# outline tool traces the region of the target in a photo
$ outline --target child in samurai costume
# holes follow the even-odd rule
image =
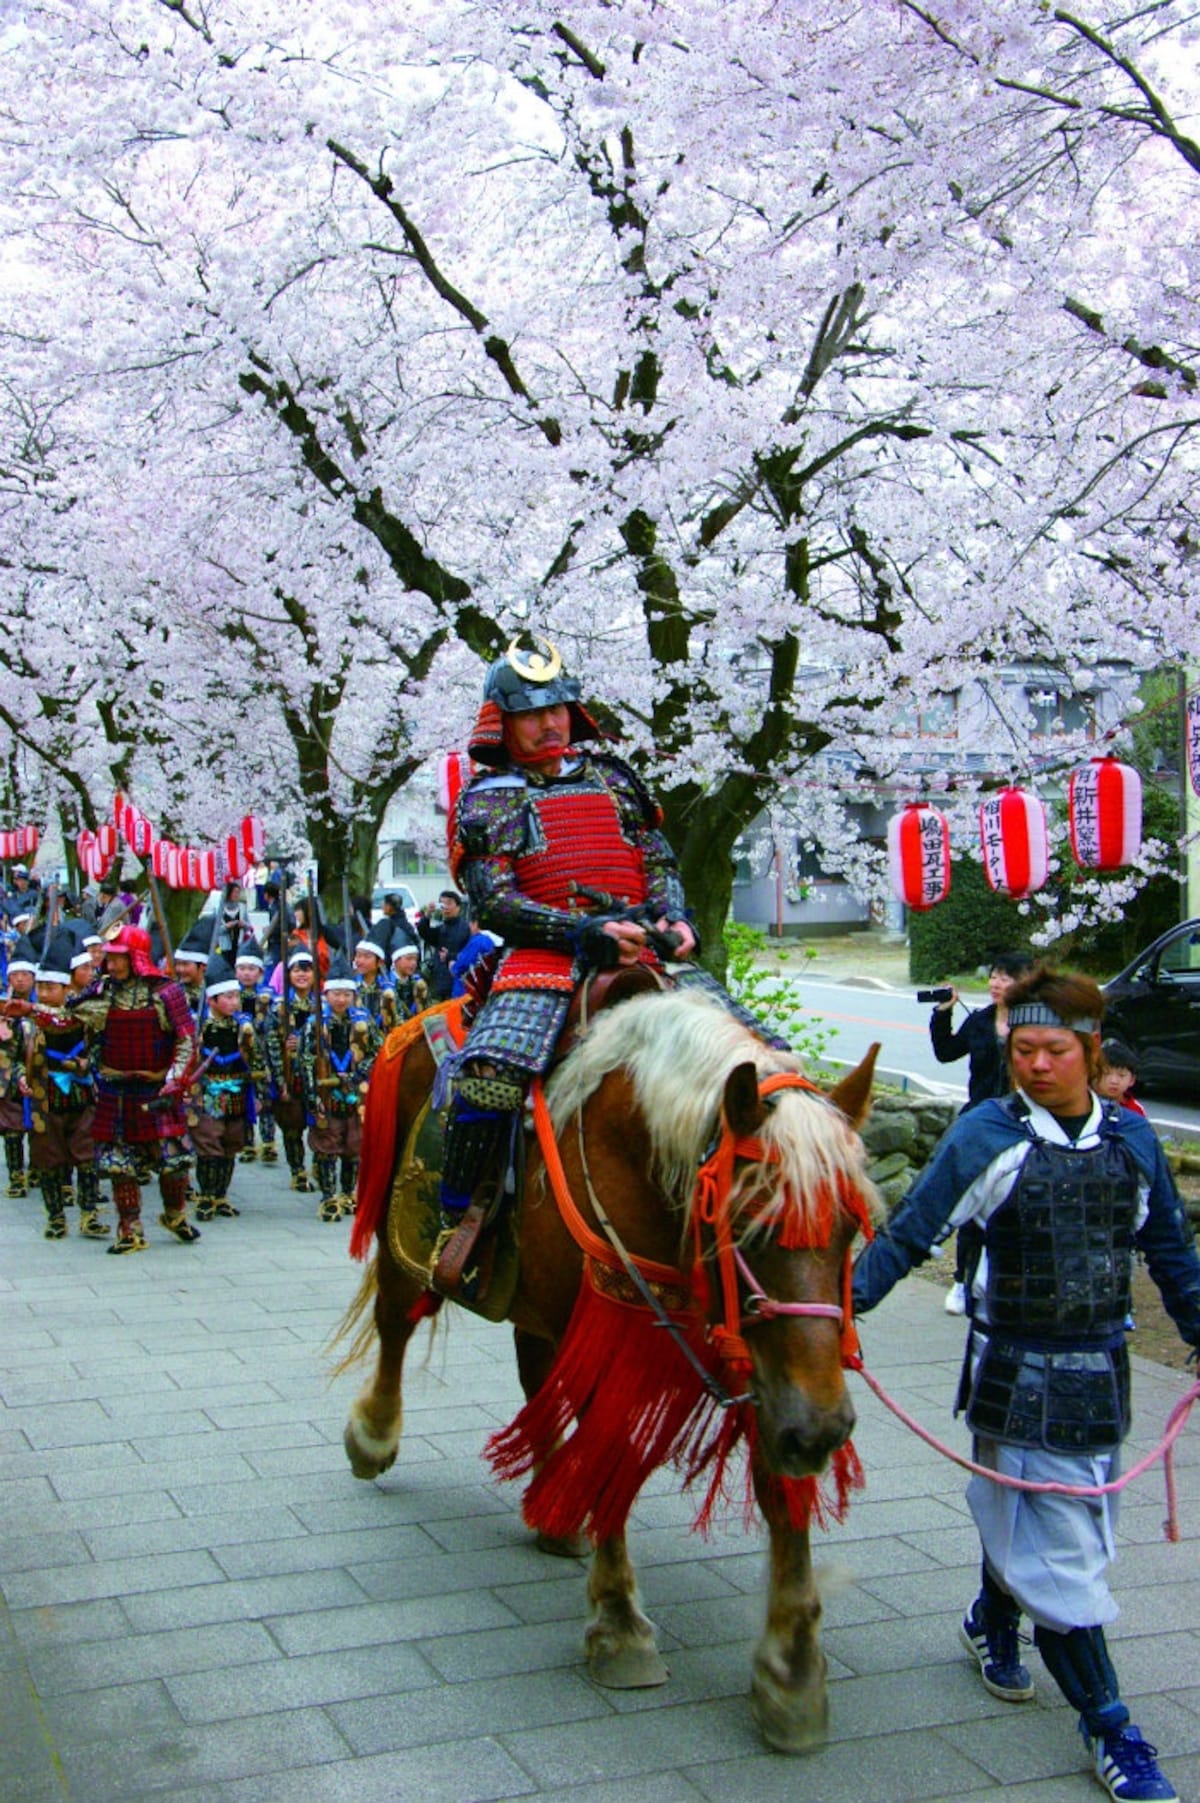
[[[23,1039],[18,1021],[0,1018],[0,1132],[3,1136],[8,1180],[7,1195],[11,1198],[23,1198],[28,1192],[25,1139],[26,1129],[25,1101],[21,1089],[23,1066]],[[33,998],[37,964],[36,954],[30,940],[22,934],[11,945],[8,963],[8,981],[5,999],[25,1003]]]
[[[334,955],[324,986],[324,1003],[320,1015],[313,1013],[305,1027],[300,1046],[300,1060],[309,1125],[309,1144],[321,1194],[317,1218],[330,1223],[353,1213],[360,1151],[362,1110],[369,1077],[383,1037],[368,1011],[355,1006],[356,978],[342,954]]]
[[[67,1010],[84,1023],[92,1047],[98,1099],[92,1132],[97,1151],[97,1173],[110,1178],[118,1216],[117,1233],[108,1249],[110,1255],[144,1250],[147,1244],[141,1220],[140,1188],[157,1177],[163,1206],[159,1224],[185,1244],[201,1237],[187,1218],[190,1156],[183,1102],[191,1072],[195,1044],[193,1022],[182,987],[159,970],[151,959],[149,934],[125,923],[105,944],[104,973],[92,987],[67,999]]]
[[[354,1005],[369,1014],[384,1038],[398,1022],[397,1000],[382,944],[367,935],[356,944],[353,960],[358,979]]]
[[[314,1185],[306,1169],[304,1136],[306,1118],[304,1094],[299,1063],[301,1037],[315,1005],[313,956],[306,946],[300,944],[288,952],[285,995],[276,1001],[267,1019],[264,1036],[274,1118],[282,1134],[284,1151],[291,1175],[291,1188],[298,1192],[310,1192]]]
[[[239,941],[235,966],[240,992],[240,1010],[253,1021],[255,1043],[252,1070],[256,1124],[247,1126],[247,1142],[240,1155],[240,1161],[248,1163],[259,1157],[264,1164],[277,1164],[276,1127],[266,1053],[266,1034],[276,994],[263,979],[264,957],[256,939],[251,935]]]
[[[71,980],[71,961],[77,943],[69,932],[58,932],[36,974],[38,1013],[22,1022],[24,1053],[22,1083],[28,1117],[30,1165],[41,1173],[41,1191],[46,1214],[45,1239],[58,1240],[68,1235],[65,1207],[69,1187],[74,1179],[79,1207],[79,1233],[86,1238],[107,1239],[111,1229],[98,1218],[99,1188],[91,1130],[94,1115],[95,1089],[86,1033],[82,1024],[65,1011]]]
[[[188,1123],[196,1158],[196,1219],[235,1218],[241,1211],[229,1201],[228,1192],[238,1154],[243,1148],[254,1120],[253,1063],[256,1048],[253,1020],[241,1010],[241,989],[236,974],[221,954],[214,954],[207,963],[205,989],[208,1011],[201,1024],[198,1039],[199,1066],[192,1089]]]
[[[419,973],[419,953],[417,947],[409,943],[401,943],[393,950],[392,957],[393,991],[399,1020],[408,1020],[429,1007],[428,983]]]

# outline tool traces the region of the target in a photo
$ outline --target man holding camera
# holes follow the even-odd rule
[[[471,936],[470,923],[463,910],[461,896],[454,890],[445,890],[439,895],[438,908],[429,915],[422,911],[417,918],[417,931],[427,950],[426,974],[432,1001],[437,1002],[449,999],[453,985],[452,964]]]

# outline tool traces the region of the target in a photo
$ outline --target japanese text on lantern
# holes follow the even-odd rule
[[[925,892],[931,894],[939,893],[942,885],[944,850],[942,821],[936,812],[922,813],[920,822],[922,879]]]

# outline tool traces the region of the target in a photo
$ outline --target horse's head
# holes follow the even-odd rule
[[[855,1127],[866,1111],[873,1056],[827,1099],[804,1081],[795,1056],[775,1051],[709,998],[682,993],[631,1000],[597,1019],[549,1086],[550,1113],[573,1179],[594,1204],[602,1195],[611,1223],[630,1250],[686,1277],[709,1323],[709,1350],[725,1395],[742,1390],[748,1361],[761,1452],[773,1470],[790,1477],[816,1474],[850,1435],[854,1418],[843,1380],[842,1353],[854,1342],[849,1313],[849,1250],[871,1192]]]
[[[854,1430],[855,1413],[844,1381],[843,1356],[853,1342],[848,1283],[850,1249],[857,1232],[866,1224],[868,1185],[856,1131],[868,1112],[876,1048],[825,1098],[791,1075],[764,1075],[756,1061],[739,1064],[725,1080],[721,1119],[734,1153],[727,1207],[739,1288],[740,1332],[752,1359],[759,1448],[768,1466],[781,1476],[800,1477],[819,1473]]]

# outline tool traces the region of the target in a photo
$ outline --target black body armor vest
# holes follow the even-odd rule
[[[1132,1254],[1140,1178],[1132,1157],[1120,1140],[1105,1134],[1099,1145],[1085,1152],[1035,1141],[1010,1193],[985,1226],[988,1262],[986,1345],[972,1379],[968,1370],[967,1422],[978,1435],[1076,1455],[1111,1450],[1126,1436],[1130,1422],[1129,1371],[1123,1328],[1130,1307]]]

